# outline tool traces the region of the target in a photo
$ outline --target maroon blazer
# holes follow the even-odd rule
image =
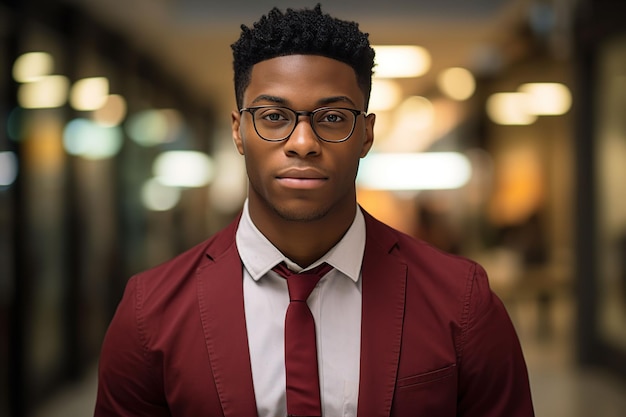
[[[387,226],[365,213],[367,235],[362,272],[362,335],[358,416],[489,417],[527,417],[534,416],[526,367],[516,333],[502,304],[489,288],[485,271],[474,262],[444,253]],[[243,297],[242,265],[235,243],[237,220],[212,238],[161,265],[131,278],[104,340],[99,366],[99,382],[95,416],[249,417],[257,416],[248,349]]]

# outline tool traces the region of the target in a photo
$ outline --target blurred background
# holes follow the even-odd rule
[[[492,287],[506,304],[520,336],[529,367],[537,416],[624,416],[626,408],[626,60],[626,2],[622,0],[376,0],[322,1],[324,11],[359,23],[377,49],[377,65],[370,110],[377,114],[375,149],[362,163],[358,181],[359,202],[371,213],[399,229],[442,248],[480,261],[489,273]],[[107,0],[0,0],[0,393],[0,416],[91,416],[95,397],[95,369],[102,339],[129,276],[178,254],[216,232],[237,214],[247,193],[243,164],[230,139],[230,112],[235,109],[229,45],[238,38],[240,24],[249,25],[272,7],[314,7],[315,1]]]

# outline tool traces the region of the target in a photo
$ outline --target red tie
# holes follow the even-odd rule
[[[287,280],[290,301],[285,318],[285,353],[287,416],[321,416],[321,406],[314,319],[306,301],[312,291],[323,276],[333,268],[325,263],[313,269],[299,273],[295,273],[289,270],[284,263],[281,263],[272,269]]]

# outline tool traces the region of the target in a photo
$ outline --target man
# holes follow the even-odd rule
[[[442,253],[375,220],[356,204],[355,179],[360,158],[365,157],[372,146],[375,115],[366,113],[370,90],[374,54],[367,37],[355,23],[340,21],[322,13],[319,6],[312,10],[273,10],[250,28],[243,26],[241,37],[233,46],[237,110],[232,115],[232,130],[235,146],[245,160],[249,182],[248,197],[240,217],[209,240],[162,265],[132,277],[105,338],[100,363],[96,416],[173,416],[177,417],[321,415],[326,416],[434,416],[509,417],[533,415],[527,372],[517,336],[502,304],[490,290],[484,270],[472,261]],[[293,273],[314,289],[311,295],[290,303]],[[288,324],[290,304],[297,304],[303,316],[312,316],[315,324]],[[316,285],[311,270],[325,263],[332,267]],[[312,325],[312,343],[297,339],[290,332],[303,332]],[[313,355],[293,366],[294,357],[312,349]]]

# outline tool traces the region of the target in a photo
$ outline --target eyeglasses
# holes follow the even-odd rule
[[[248,111],[252,116],[254,128],[259,136],[266,141],[277,142],[287,140],[295,129],[300,116],[308,116],[313,131],[320,140],[334,143],[346,141],[353,134],[358,116],[367,114],[363,111],[347,108],[326,107],[316,109],[312,111],[296,111],[286,107],[276,106],[259,106],[239,109],[240,114]]]

